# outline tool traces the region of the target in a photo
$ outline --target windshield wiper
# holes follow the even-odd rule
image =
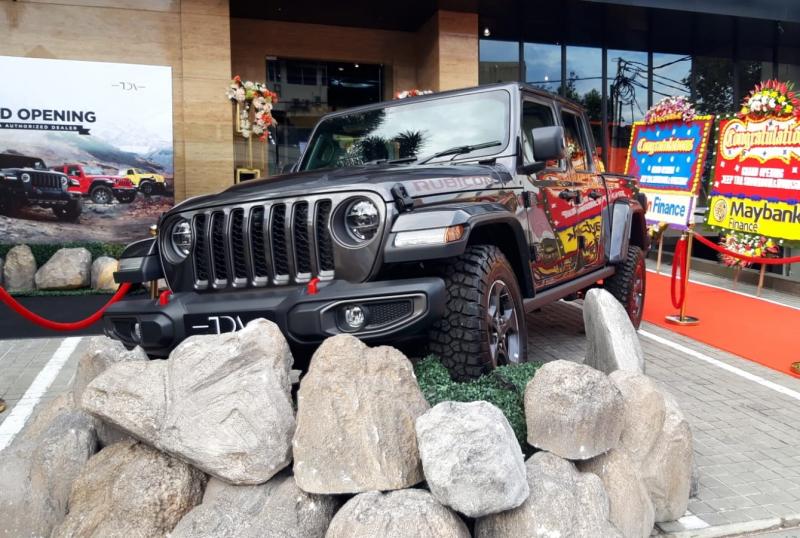
[[[417,164],[425,164],[434,159],[440,157],[450,155],[456,156],[462,154],[471,152],[475,150],[501,145],[502,141],[497,140],[477,144],[457,146],[438,152],[417,162]]]
[[[397,164],[401,163],[412,162],[416,160],[416,157],[403,157],[405,158],[389,159],[377,159],[369,161],[363,163],[363,165],[393,164]]]

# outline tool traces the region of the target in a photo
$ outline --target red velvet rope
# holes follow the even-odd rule
[[[671,300],[674,308],[680,309],[684,303],[686,292],[686,283],[688,274],[685,270],[686,257],[687,253],[687,241],[685,237],[681,237],[677,243],[672,263],[671,284],[670,282]],[[679,295],[676,295],[676,282],[680,281],[679,290]],[[677,275],[680,270],[680,276]]]
[[[753,263],[769,265],[778,265],[794,263],[800,263],[800,256],[797,256],[785,258],[776,258],[752,257],[731,251],[711,241],[699,234],[695,234],[695,238],[701,243],[718,252],[732,257],[738,259]]]
[[[92,315],[82,320],[74,322],[55,322],[44,318],[34,313],[27,309],[18,302],[0,285],[0,300],[17,313],[26,319],[42,327],[57,331],[73,331],[85,328],[93,324],[99,320],[107,308],[124,297],[128,292],[132,285],[129,283],[123,283],[112,297],[105,305]]]

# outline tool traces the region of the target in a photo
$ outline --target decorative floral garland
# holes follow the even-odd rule
[[[696,113],[694,108],[685,96],[674,96],[664,98],[650,108],[645,115],[645,123],[650,124],[672,121],[681,121],[688,122],[694,120]]]
[[[722,245],[729,250],[744,255],[752,257],[776,257],[779,253],[779,248],[777,244],[774,240],[761,236],[756,236],[735,232],[731,232],[723,236],[722,241]],[[724,254],[720,254],[720,258],[721,262],[730,267],[748,267],[752,263],[742,260]]]
[[[412,90],[407,90],[396,93],[395,99],[401,99],[423,95],[426,95],[434,93],[432,90],[428,90],[410,89]]]
[[[783,82],[773,79],[756,85],[755,87],[743,101],[739,114],[740,118],[759,119],[770,117],[787,117],[794,116],[800,118],[800,103],[794,91],[792,82]]]
[[[240,108],[239,115],[239,130],[243,138],[249,139],[252,135],[258,137],[260,141],[265,142],[268,136],[268,127],[278,125],[271,113],[273,106],[278,100],[278,95],[267,88],[264,83],[249,81],[242,82],[241,77],[237,75],[233,79],[226,93],[229,100],[239,104]],[[251,111],[254,112],[251,120]]]

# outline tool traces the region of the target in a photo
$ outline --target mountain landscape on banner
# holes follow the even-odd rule
[[[13,144],[10,140],[0,140],[0,153],[13,153],[37,156],[50,166],[65,162],[75,162],[91,164],[112,170],[128,167],[142,168],[169,176],[173,176],[173,151],[171,145],[148,145],[144,143],[132,146],[131,141],[120,138],[117,143],[94,136],[84,136],[74,133],[30,131],[15,131]]]

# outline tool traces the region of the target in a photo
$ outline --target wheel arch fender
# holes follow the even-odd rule
[[[609,263],[616,264],[624,262],[627,256],[628,247],[632,245],[639,246],[645,253],[649,247],[649,241],[645,216],[646,199],[642,193],[634,199],[624,198],[615,200],[608,210],[608,219],[609,225],[605,229],[606,236],[605,247],[605,255]]]
[[[416,211],[401,214],[393,223],[384,251],[384,263],[402,263],[450,258],[463,254],[469,245],[488,244],[497,246],[507,258],[517,277],[520,289],[524,297],[531,297],[534,293],[529,258],[529,250],[526,235],[521,223],[512,212],[498,204],[474,205],[476,206]],[[464,225],[464,233],[459,240],[445,244],[398,247],[394,244],[397,234],[401,232],[450,227]]]

